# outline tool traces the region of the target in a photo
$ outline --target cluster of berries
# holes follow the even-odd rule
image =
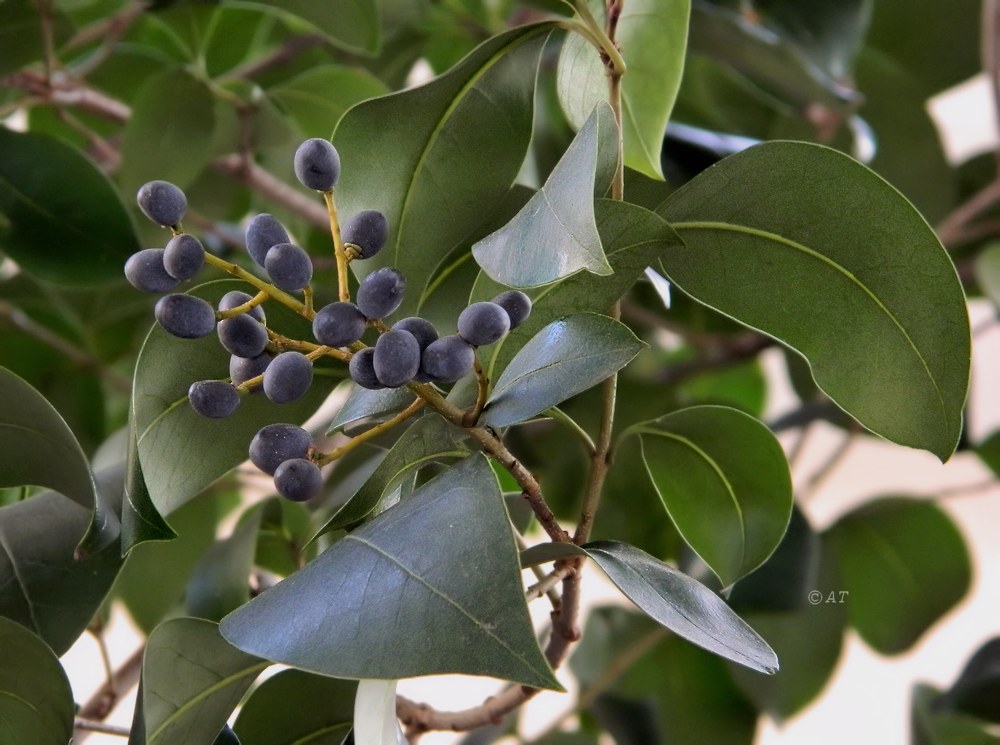
[[[188,394],[190,405],[201,415],[213,418],[227,417],[237,409],[242,395],[259,388],[273,403],[290,403],[306,393],[313,379],[313,359],[332,348],[350,352],[349,373],[358,385],[368,389],[395,388],[411,383],[453,383],[474,370],[475,348],[497,342],[529,316],[532,301],[522,291],[507,291],[488,302],[473,302],[458,317],[456,333],[442,337],[428,320],[415,316],[401,319],[388,328],[384,322],[403,302],[406,278],[394,267],[383,267],[363,277],[354,302],[342,299],[312,312],[307,304],[305,314],[311,315],[313,335],[321,347],[307,354],[296,350],[280,351],[267,326],[262,304],[270,298],[266,289],[254,296],[235,290],[224,295],[215,309],[204,299],[183,293],[166,294],[156,303],[154,314],[159,325],[178,338],[201,338],[216,330],[222,346],[231,354],[228,380],[203,380],[191,384]],[[196,238],[182,231],[180,225],[187,208],[186,196],[178,187],[162,180],[145,184],[136,195],[140,210],[154,222],[174,232],[166,247],[145,249],[128,258],[124,275],[135,288],[152,293],[170,293],[181,281],[193,278],[210,257]],[[291,499],[307,499],[319,491],[322,481],[306,431],[289,424],[274,424],[259,431],[250,447],[251,461],[274,477],[278,492]],[[264,213],[252,218],[246,229],[246,248],[253,261],[263,269],[273,286],[286,293],[302,292],[311,299],[312,262],[306,251],[291,242],[288,233],[274,216]],[[330,195],[340,173],[340,156],[328,141],[316,138],[305,141],[294,154],[294,173],[304,186]],[[345,261],[371,258],[387,243],[389,228],[385,215],[375,210],[363,210],[342,225],[341,236]],[[365,346],[360,340],[370,327],[380,332],[373,346]]]

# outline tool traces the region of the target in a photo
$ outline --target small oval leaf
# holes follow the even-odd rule
[[[653,483],[678,531],[695,552],[710,566],[726,587],[758,567],[768,558],[782,539],[789,521],[793,500],[791,478],[782,447],[767,427],[754,418],[735,409],[719,406],[697,406],[681,410],[640,426],[643,457]]]
[[[772,674],[778,670],[778,659],[766,642],[749,626],[733,612],[719,596],[697,581],[633,546],[615,541],[597,541],[582,546],[617,587],[644,612],[659,623],[690,642],[724,658],[761,672]]]
[[[903,445],[924,448],[946,461],[958,443],[969,378],[970,336],[964,295],[952,262],[928,224],[892,186],[853,159],[820,145],[779,141],[759,145],[722,160],[674,193],[658,211],[680,234],[686,245],[663,256],[661,264],[669,278],[692,297],[795,348],[809,361],[815,381],[839,406],[873,432]]]
[[[491,426],[500,427],[524,421],[574,395],[590,388],[628,364],[645,346],[627,326],[610,317],[591,313],[580,313],[551,323],[540,331],[520,349],[500,376],[487,404],[482,421]]]

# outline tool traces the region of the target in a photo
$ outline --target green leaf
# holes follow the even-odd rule
[[[537,645],[526,608],[515,545],[496,479],[484,457],[476,454],[441,473],[403,501],[339,540],[310,564],[225,618],[220,626],[225,637],[243,650],[301,668],[334,677],[391,679],[439,673],[460,673],[498,677],[537,687],[560,689]],[[415,628],[422,629],[420,644],[412,643]]]
[[[385,84],[366,71],[332,65],[309,69],[292,79],[268,89],[270,97],[280,104],[296,122],[301,132],[309,136],[326,136],[331,133],[345,112],[352,106],[364,100],[386,94],[389,90]]]
[[[0,127],[0,249],[18,262],[25,271],[42,279],[71,285],[93,285],[121,274],[125,260],[139,248],[130,219],[115,188],[93,164],[75,149],[49,136],[35,133],[19,133]]]
[[[486,366],[492,378],[505,369],[516,353],[543,328],[556,320],[584,311],[603,312],[609,308],[628,291],[649,265],[658,260],[662,253],[681,244],[681,239],[663,219],[646,209],[627,203],[601,199],[596,202],[597,225],[613,274],[601,276],[586,272],[580,272],[562,281],[529,292],[533,300],[532,314],[506,337],[494,346]],[[506,288],[483,275],[479,277],[473,290],[471,300],[488,300]]]
[[[129,554],[135,546],[148,541],[164,541],[174,539],[177,535],[158,512],[153,504],[143,475],[134,423],[134,408],[130,410],[125,480],[123,489],[121,550],[123,555]]]
[[[271,664],[231,647],[220,635],[217,624],[199,619],[179,618],[164,622],[153,631],[148,640],[143,657],[140,690],[133,723],[133,735],[140,726],[147,736],[141,741],[147,745],[172,745],[176,743],[210,742],[216,737],[239,701],[258,675]]]
[[[943,710],[939,708],[940,694],[934,687],[924,684],[919,684],[914,687],[912,698],[911,721],[912,745],[997,745],[997,736],[984,726],[984,722],[966,714]]]
[[[874,4],[873,0],[758,0],[753,7],[762,15],[765,24],[774,28],[790,39],[817,65],[835,79],[848,79],[853,71],[853,62],[860,48]]]
[[[962,535],[947,514],[934,504],[907,497],[885,497],[872,502],[840,519],[828,532],[827,539],[838,560],[845,590],[849,592],[848,609],[850,623],[867,643],[882,654],[899,653],[911,647],[929,627],[955,606],[968,591],[971,581],[970,559]]]
[[[793,347],[809,361],[816,383],[841,407],[870,430],[897,443],[929,450],[944,461],[954,452],[960,433],[969,375],[970,340],[964,296],[951,261],[929,226],[903,197],[874,173],[846,156],[821,146],[794,142],[770,142],[728,157],[675,192],[659,211],[684,239],[684,247],[664,255],[660,262],[670,279],[693,298]]]
[[[771,643],[781,662],[781,668],[775,675],[764,678],[741,666],[731,664],[728,671],[743,694],[753,702],[759,711],[781,722],[794,716],[819,695],[833,674],[840,658],[847,624],[848,603],[853,602],[849,594],[844,594],[835,559],[820,546],[812,582],[808,587],[799,587],[802,608],[792,611],[744,611],[733,599],[734,592],[730,599],[746,621]]]
[[[48,487],[67,497],[91,513],[90,526],[83,528],[77,537],[81,554],[99,551],[116,540],[121,532],[118,518],[105,499],[99,494],[86,457],[73,434],[55,409],[28,383],[4,368],[0,368],[0,398],[4,403],[0,418],[0,488],[29,485]]]
[[[974,268],[976,280],[985,295],[996,307],[1000,308],[1000,244],[991,244],[979,253],[974,262]]]
[[[254,564],[258,533],[261,524],[263,505],[255,505],[241,517],[240,523],[227,538],[217,542],[203,555],[194,570],[185,592],[186,615],[217,621],[249,600],[250,596],[249,578]]]
[[[702,584],[635,547],[614,541],[597,541],[583,546],[586,552],[602,569],[616,586],[646,614],[679,636],[719,656],[764,673],[773,674],[778,670],[778,658],[764,640],[731,610],[722,599]]]
[[[945,693],[943,702],[949,709],[972,715],[995,724],[1000,723],[1000,712],[998,692],[1000,692],[1000,637],[995,637],[977,649],[968,661],[952,687]]]
[[[373,418],[377,420],[399,412],[415,400],[414,394],[408,388],[366,389],[351,382],[350,384],[350,392],[337,414],[327,428],[326,434],[331,435],[351,424],[364,419]]]
[[[602,153],[616,153],[615,140],[617,129],[612,110],[607,103],[600,100],[539,191],[535,193],[513,219],[500,229],[482,239],[471,248],[475,259],[492,279],[511,287],[523,288],[544,285],[583,270],[604,276],[612,272],[604,253],[596,223],[593,200],[585,197],[595,191],[595,186],[608,183],[615,167],[614,159],[602,158]]]
[[[113,596],[121,598],[136,625],[147,635],[167,616],[180,614],[183,610],[184,590],[199,560],[214,542],[217,526],[232,506],[233,493],[206,494],[181,506],[170,517],[177,532],[175,539],[151,541],[135,547],[129,554],[113,590]],[[157,577],[155,582],[150,582],[150,577]]]
[[[623,4],[616,36],[629,70],[622,80],[622,112],[625,165],[654,178],[663,179],[660,156],[664,133],[681,81],[688,36],[688,23],[691,10],[691,0],[631,0]],[[598,100],[607,100],[607,78],[598,51],[579,34],[570,34],[563,44],[558,66],[558,94],[567,118],[579,129]],[[601,3],[590,2],[591,10],[597,10]]]
[[[341,745],[352,726],[356,682],[336,679],[292,669],[283,671],[269,678],[254,690],[242,707],[233,728],[244,745]]]
[[[373,54],[378,51],[381,43],[378,3],[374,0],[342,0],[318,3],[313,0],[274,0],[268,3],[239,0],[232,5],[255,8],[278,15],[287,21],[292,28],[299,27],[320,32],[335,45],[349,51],[364,54]]]
[[[639,426],[644,460],[652,481],[674,523],[687,543],[712,569],[726,588],[764,563],[781,541],[789,521],[793,499],[791,478],[782,447],[767,427],[755,419],[734,409],[718,406],[698,406],[684,409]]]
[[[704,0],[694,0],[692,4],[689,47],[693,52],[711,57],[730,66],[760,86],[797,107],[803,107],[811,103],[818,103],[835,110],[844,110],[848,104],[857,104],[858,94],[812,62],[799,47],[760,25],[749,20],[741,13],[718,7]]]
[[[70,683],[58,659],[43,641],[19,624],[0,617],[0,646],[4,651],[0,661],[0,720],[3,724],[3,737],[7,742],[31,743],[35,745],[64,745],[72,740],[75,709]]]
[[[609,317],[590,313],[580,313],[549,324],[524,345],[501,374],[487,403],[482,422],[491,426],[500,427],[521,422],[595,385],[628,364],[645,345],[623,324]]]
[[[6,0],[0,4],[0,49],[4,49],[0,60],[0,78],[30,63],[42,60],[45,54],[45,39],[38,9],[32,0]],[[53,36],[52,41],[58,47],[72,32],[72,26],[65,14],[56,7],[51,7],[50,32]]]
[[[301,398],[289,404],[275,405],[259,394],[243,397],[237,411],[227,419],[213,420],[199,416],[188,404],[187,391],[192,382],[207,379],[223,379],[227,377],[229,355],[214,334],[195,340],[178,339],[156,325],[151,330],[137,359],[133,393],[133,403],[140,461],[152,503],[161,515],[167,515],[246,458],[249,441],[262,426],[277,421],[298,423],[307,419],[325,398],[343,371],[343,365],[332,368],[317,366],[310,390]],[[307,322],[282,305],[267,304],[268,326],[294,338],[311,339],[311,330]],[[214,305],[223,294],[234,289],[249,289],[246,284],[237,280],[219,280],[193,288],[190,293],[206,299]]]
[[[480,45],[449,72],[423,86],[358,104],[342,117],[333,138],[345,166],[337,190],[338,208],[346,217],[365,209],[379,209],[388,219],[390,234],[387,244],[374,259],[352,264],[362,275],[384,265],[397,267],[407,279],[408,289],[400,315],[413,312],[436,267],[484,220],[483,206],[498,203],[509,190],[521,166],[530,139],[533,113],[533,81],[544,40],[554,24],[544,23],[517,28],[494,37]],[[475,147],[456,147],[456,143],[471,142],[473,138]]]
[[[124,192],[134,195],[144,183],[153,180],[166,180],[183,189],[193,183],[205,165],[211,148],[215,121],[213,96],[207,85],[182,69],[171,68],[149,78],[136,93],[132,105],[133,112],[125,126],[122,143],[122,161],[120,179]]]
[[[64,654],[85,630],[111,587],[122,562],[116,542],[81,559],[76,558],[74,550],[81,535],[92,521],[89,511],[51,490],[4,507],[0,511],[0,615],[21,623],[42,638],[59,655]],[[111,491],[121,488],[119,479],[110,478],[103,486]]]
[[[426,416],[418,419],[401,435],[369,478],[358,490],[331,518],[320,530],[317,535],[341,528],[350,529],[365,520],[378,506],[386,494],[399,485],[405,476],[431,463],[449,461],[456,458],[463,458],[469,454],[469,450],[463,443],[466,438],[463,432],[438,416]]]

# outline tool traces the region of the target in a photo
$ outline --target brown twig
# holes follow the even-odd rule
[[[144,648],[140,647],[115,670],[113,685],[103,685],[78,711],[78,716],[84,720],[102,720],[108,716],[120,697],[138,683],[140,674]]]

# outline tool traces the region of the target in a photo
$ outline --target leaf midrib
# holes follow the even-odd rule
[[[891,312],[871,289],[846,268],[825,255],[803,244],[772,232],[747,226],[717,221],[684,221],[670,224],[679,233],[685,230],[711,230],[747,234],[785,246],[821,262],[843,276],[861,290],[892,323],[897,329],[918,360],[933,388],[938,400],[942,422],[948,422],[947,409],[941,389],[923,354],[896,316]]]

